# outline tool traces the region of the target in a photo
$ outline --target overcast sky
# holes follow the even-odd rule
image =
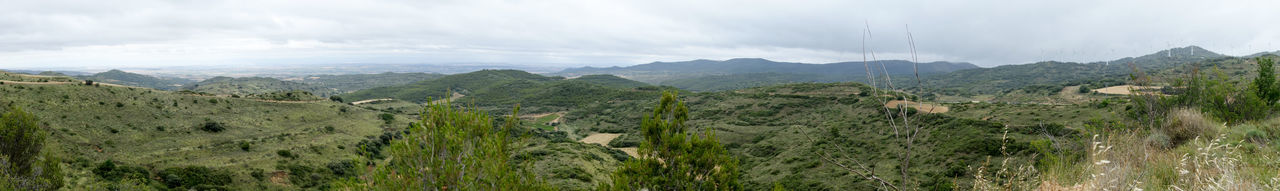
[[[861,60],[862,31],[869,26],[872,38],[865,43],[882,59],[907,59],[907,25],[914,36],[921,61],[958,61],[990,66],[1050,60],[1069,61],[1099,61],[1152,53],[1166,48],[1196,45],[1227,55],[1243,55],[1280,49],[1280,10],[1277,1],[1119,1],[1115,0],[1031,1],[740,1],[644,0],[640,1],[558,0],[506,1],[470,0],[448,1],[296,1],[249,0],[243,1],[53,1],[0,0],[0,68],[97,67],[140,67],[206,65],[328,64],[339,63],[494,63],[553,66],[605,66],[641,64],[650,62],[751,57],[784,61],[818,63]]]

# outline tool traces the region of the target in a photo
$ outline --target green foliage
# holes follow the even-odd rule
[[[36,158],[38,157],[45,143],[44,142],[48,134],[41,129],[40,124],[35,115],[26,112],[19,108],[12,108],[7,112],[0,116],[0,155],[7,156],[8,166],[2,167],[11,170],[18,175],[26,176],[31,173],[33,164],[37,164]]]
[[[314,95],[310,92],[299,90],[293,90],[289,91],[284,91],[250,94],[243,97],[247,98],[260,99],[264,100],[287,101],[314,101],[323,100],[323,98]]]
[[[1275,104],[1277,100],[1280,100],[1280,85],[1277,84],[1274,66],[1274,62],[1269,58],[1260,57],[1255,59],[1258,65],[1258,75],[1254,80],[1252,84],[1254,90],[1259,98],[1260,98],[1268,105]]]
[[[601,190],[641,190],[645,189],[660,190],[739,190],[743,189],[738,180],[739,174],[737,160],[730,156],[709,131],[702,136],[689,136],[686,132],[688,127],[684,124],[689,118],[689,112],[684,103],[678,101],[674,92],[664,92],[661,100],[651,115],[647,115],[642,121],[640,130],[645,137],[638,150],[640,155],[638,159],[626,161],[623,166],[612,174],[613,184],[601,184]]]
[[[1183,92],[1171,98],[1147,99],[1133,99],[1134,103],[1154,102],[1156,108],[1162,108],[1167,111],[1172,109],[1174,105],[1185,107],[1198,107],[1204,112],[1218,119],[1231,123],[1237,123],[1264,118],[1269,115],[1271,111],[1266,102],[1256,93],[1240,86],[1230,77],[1216,67],[1212,69],[1215,75],[1207,77],[1195,72],[1184,82],[1178,82],[1175,86],[1180,85],[1185,86]],[[1158,118],[1158,115],[1147,118]]]
[[[356,168],[355,164],[350,161],[340,161],[327,164],[324,166],[315,167],[306,165],[294,164],[282,164],[275,167],[289,173],[289,182],[302,188],[320,188],[320,190],[328,190],[332,181],[342,178],[353,176]]]
[[[96,175],[100,178],[111,181],[118,181],[124,179],[149,179],[151,173],[144,168],[136,166],[123,165],[117,165],[113,160],[107,160],[96,166],[92,171]]]
[[[232,183],[233,174],[224,170],[212,169],[207,167],[197,166],[188,166],[184,167],[174,167],[161,170],[157,175],[165,185],[172,189],[185,189],[208,190],[230,190],[224,186]]]
[[[15,107],[0,116],[0,189],[15,190],[56,190],[63,186],[63,174],[59,159],[52,155],[47,153],[41,157],[41,152],[45,144],[45,140],[48,135],[40,126],[39,121],[33,114],[25,112],[20,108]]]
[[[216,133],[221,132],[227,129],[226,125],[224,123],[212,121],[213,120],[206,120],[205,122],[200,125],[197,129],[207,132]]]
[[[279,156],[286,158],[293,159],[297,159],[299,156],[295,154],[288,150],[279,150],[275,153]]]
[[[514,167],[508,162],[510,158],[508,134],[512,128],[516,127],[519,121],[516,117],[518,106],[505,125],[495,129],[491,117],[473,109],[455,108],[447,102],[430,104],[421,112],[422,120],[418,123],[413,123],[402,140],[392,142],[387,152],[392,157],[389,162],[377,166],[371,171],[361,173],[358,179],[351,179],[345,182],[338,183],[339,187],[354,190],[493,190],[550,190],[547,186],[535,177],[523,170]]]

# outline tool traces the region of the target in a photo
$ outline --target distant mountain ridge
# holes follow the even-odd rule
[[[575,76],[594,74],[611,74],[653,84],[659,83],[672,78],[658,78],[658,76],[675,76],[679,78],[715,75],[724,75],[758,73],[784,73],[807,74],[836,75],[858,75],[865,74],[867,66],[860,61],[819,64],[815,64],[788,62],[779,62],[758,58],[737,58],[722,61],[708,60],[704,59],[678,62],[660,62],[624,67],[597,68],[591,67],[565,69],[552,75]],[[968,63],[958,62],[930,62],[918,64],[919,73],[944,73],[964,69],[979,68],[978,66]],[[915,72],[915,65],[908,61],[898,60],[884,60],[880,61],[868,61],[873,65],[881,65],[891,74],[910,74]],[[872,71],[881,72],[880,68],[876,68]]]
[[[931,62],[914,64],[908,61],[896,60],[869,61],[865,64],[861,61],[818,64],[773,61],[759,58],[736,58],[722,61],[704,59],[678,62],[659,62],[623,67],[597,68],[593,67],[573,68],[550,74],[570,77],[597,74],[608,74],[646,83],[666,85],[696,91],[716,91],[801,82],[828,82],[865,80],[868,67],[877,75],[887,73],[891,75],[909,75],[917,72],[923,75],[932,75],[967,69],[980,68],[974,64],[959,62]],[[752,78],[758,74],[770,74],[768,78]],[[710,79],[719,80],[715,82],[705,82]]]
[[[1223,58],[1228,56],[1209,51],[1197,46],[1184,47],[1165,50],[1137,57],[1128,57],[1106,62],[1099,62],[1083,63],[1048,61],[1016,65],[1005,65],[989,68],[977,68],[961,70],[944,74],[925,77],[925,91],[947,95],[970,96],[980,94],[997,94],[1028,87],[1034,85],[1044,85],[1048,84],[1065,85],[1085,84],[1105,80],[1123,80],[1136,69],[1143,71],[1153,71],[1166,69],[1182,65],[1213,59]],[[915,84],[905,84],[911,87]]]

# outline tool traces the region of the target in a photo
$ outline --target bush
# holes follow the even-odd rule
[[[247,142],[240,142],[239,147],[244,151],[250,151],[251,147],[251,145],[250,143],[246,141]]]
[[[1163,127],[1163,132],[1168,135],[1175,144],[1180,144],[1194,138],[1203,136],[1207,138],[1216,135],[1216,128],[1205,119],[1200,112],[1189,109],[1177,109],[1169,114],[1168,120]]]
[[[150,172],[141,167],[124,165],[117,165],[113,160],[108,160],[101,163],[95,168],[92,170],[95,175],[105,180],[114,181],[118,181],[124,179],[148,179],[150,176]]]
[[[8,166],[2,167],[10,170],[19,175],[24,176],[31,173],[32,164],[37,163],[36,159],[44,145],[47,134],[41,128],[35,115],[26,112],[19,108],[12,108],[9,112],[0,116],[0,155],[7,156]]]
[[[298,158],[298,155],[293,154],[291,151],[287,150],[278,150],[277,153],[279,156],[291,159],[295,159]]]
[[[226,125],[222,123],[218,122],[210,121],[206,120],[204,124],[199,127],[200,130],[208,132],[215,133],[220,132],[226,129]]]
[[[395,120],[394,115],[390,113],[383,113],[378,116],[380,120],[383,120],[386,124],[390,124],[394,122]]]
[[[226,171],[211,169],[207,167],[197,166],[188,166],[186,167],[176,167],[168,168],[157,174],[161,179],[164,184],[170,188],[188,188],[202,190],[229,190],[222,187],[232,182],[232,174]]]

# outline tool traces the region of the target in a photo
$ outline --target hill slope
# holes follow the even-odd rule
[[[430,100],[439,100],[447,98],[453,91],[466,96],[456,102],[471,103],[486,107],[491,106],[505,108],[520,104],[528,108],[530,112],[561,110],[587,103],[615,100],[643,99],[658,95],[658,87],[623,88],[637,86],[642,83],[614,77],[596,76],[577,79],[566,79],[562,77],[548,77],[516,70],[485,70],[470,73],[450,75],[433,80],[422,81],[403,85],[373,88],[342,95],[344,99],[351,101],[388,98],[420,103]]]
[[[894,159],[902,150],[899,143],[893,141],[893,132],[889,129],[882,103],[875,100],[883,97],[858,96],[863,92],[872,90],[868,86],[854,83],[801,83],[745,89],[736,91],[687,94],[682,97],[690,109],[690,118],[687,124],[693,132],[712,131],[722,144],[739,159],[743,175],[742,180],[749,190],[768,190],[775,183],[794,190],[875,190],[876,184],[821,159],[821,153],[830,153],[862,160],[873,165],[879,176],[895,181],[899,179]],[[1004,155],[999,153],[1004,124],[980,120],[959,118],[941,114],[921,114],[915,123],[924,124],[931,137],[922,138],[915,151],[920,162],[910,169],[911,179],[920,183],[921,188],[966,188],[973,177],[973,168],[984,165],[982,161],[991,155],[995,161]],[[641,100],[594,103],[572,110],[565,117],[567,122],[559,129],[574,132],[580,137],[597,133],[620,133],[625,134],[609,144],[618,147],[635,146],[640,139],[637,129],[642,117],[651,111],[656,98]],[[1040,126],[1024,126],[1012,125],[1009,129],[1009,153],[1019,161],[1029,161],[1032,151],[1027,146],[1030,142],[1042,139]],[[1047,133],[1057,136],[1074,136],[1075,132],[1055,126]],[[841,147],[850,152],[838,152]]]
[[[327,97],[338,93],[338,90],[305,83],[279,80],[274,78],[260,77],[246,77],[242,78],[220,77],[215,77],[194,84],[184,88],[186,90],[223,95],[237,95],[264,94],[280,92],[297,91],[305,91],[321,97]]]
[[[196,81],[178,78],[159,78],[151,76],[133,73],[131,73],[113,69],[108,71],[86,76],[77,76],[78,79],[85,80],[92,80],[98,82],[102,82],[129,86],[142,87],[164,90],[177,90],[182,88],[184,84],[188,84]]]
[[[1129,64],[1143,71],[1151,71],[1167,69],[1191,63],[1226,57],[1195,46],[1190,46],[1162,51],[1138,57],[1124,58],[1108,62],[1080,63],[1056,62],[1052,61],[1018,65],[1007,65],[990,68],[978,68],[961,70],[944,74],[924,77],[928,92],[950,95],[969,96],[984,94],[999,94],[1036,85],[1054,86],[1058,90],[1065,86],[1108,80],[1115,80],[1124,81],[1133,70]],[[915,83],[909,83],[905,86],[915,86]]]

